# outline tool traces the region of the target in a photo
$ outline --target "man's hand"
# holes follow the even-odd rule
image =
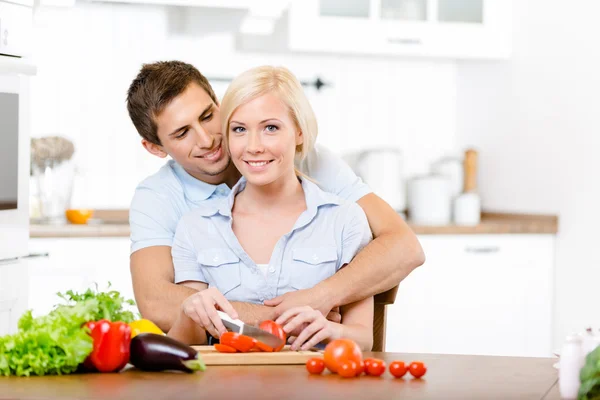
[[[181,307],[183,313],[194,321],[203,329],[210,333],[213,337],[218,338],[227,331],[216,311],[218,309],[222,310],[234,319],[238,319],[238,314],[229,302],[216,288],[212,287],[193,294],[184,301]]]
[[[319,285],[310,289],[300,290],[287,293],[264,302],[265,305],[275,307],[275,313],[278,318],[280,316],[286,311],[295,307],[310,306],[311,308],[320,312],[325,316],[329,315],[334,305],[327,300],[327,294]],[[327,318],[335,322],[340,322],[335,320],[337,319],[341,320],[341,317],[338,312]]]

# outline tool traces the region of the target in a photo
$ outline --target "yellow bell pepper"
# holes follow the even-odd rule
[[[131,339],[141,333],[146,333],[165,334],[162,330],[151,321],[146,319],[139,319],[128,324],[131,328]]]

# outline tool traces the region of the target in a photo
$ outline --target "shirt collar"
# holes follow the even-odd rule
[[[184,170],[184,168],[173,160],[172,160],[172,168],[182,184],[185,197],[193,202],[197,203],[206,200],[212,196],[218,186],[204,182],[194,177]]]
[[[313,219],[316,215],[319,207],[326,205],[340,205],[340,197],[321,190],[317,185],[306,178],[301,178],[301,182],[305,197],[307,209],[301,216],[297,225],[306,219],[308,220],[301,225],[305,225]],[[245,189],[247,181],[243,176],[231,190],[228,196],[220,199],[214,203],[213,207],[206,207],[205,216],[209,216],[218,213],[226,217],[231,217],[234,203],[236,195]]]

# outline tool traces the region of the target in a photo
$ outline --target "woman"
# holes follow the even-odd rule
[[[184,216],[179,223],[172,248],[176,282],[200,290],[206,289],[208,285],[217,289],[230,301],[258,303],[290,291],[310,288],[330,276],[350,262],[357,252],[369,242],[371,234],[365,214],[357,204],[345,202],[336,196],[325,192],[295,169],[294,162],[304,157],[316,142],[317,126],[313,111],[297,79],[286,68],[258,67],[243,73],[230,84],[221,104],[223,128],[231,158],[242,176],[227,198],[211,201]],[[342,323],[329,322],[320,312],[304,307],[290,309],[278,318],[286,332],[301,332],[291,340],[293,349],[308,349],[321,342],[343,337],[354,339],[365,351],[372,347],[373,298],[369,298],[341,308]],[[191,337],[188,320],[182,314],[169,334],[183,341],[205,341],[201,338]]]

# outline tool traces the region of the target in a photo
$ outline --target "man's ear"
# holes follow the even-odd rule
[[[162,146],[156,144],[149,141],[143,138],[142,143],[143,147],[150,153],[158,157],[162,158],[166,158],[168,154],[163,150]]]

